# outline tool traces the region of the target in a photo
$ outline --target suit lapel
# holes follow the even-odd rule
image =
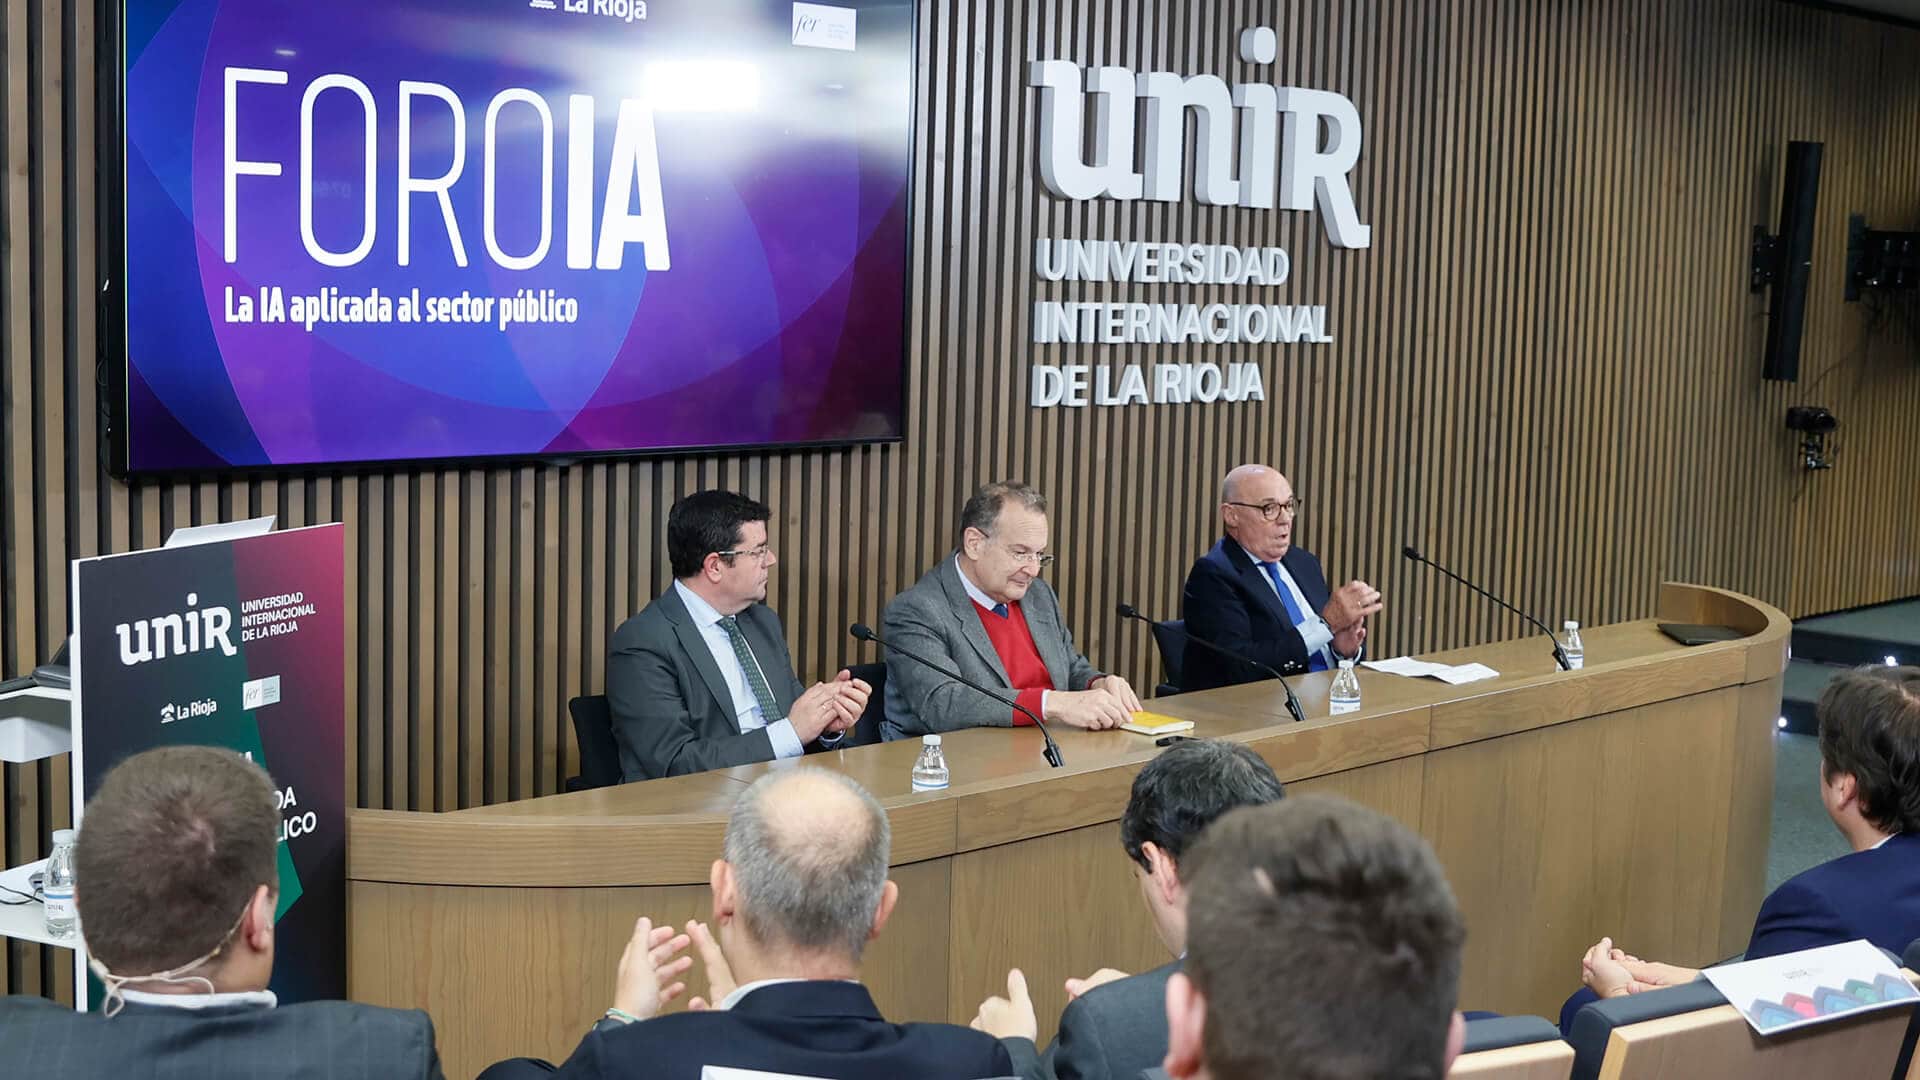
[[[1046,583],[1036,579],[1021,606],[1034,644],[1055,689],[1070,690],[1071,661],[1066,653],[1057,600]]]
[[[1231,538],[1224,538],[1221,542],[1223,556],[1234,569],[1245,586],[1256,595],[1277,621],[1284,626],[1291,627],[1295,624],[1279,597],[1272,581],[1254,559]]]
[[[739,725],[730,688],[713,660],[710,648],[678,593],[677,588],[670,587],[663,596],[663,611],[672,623],[679,643],[691,660],[729,724],[738,733]]]
[[[963,635],[979,656],[995,674],[1002,685],[1012,687],[1004,665],[982,626],[977,610],[960,579],[954,560],[950,555],[944,562],[939,578],[952,613],[962,630]]]

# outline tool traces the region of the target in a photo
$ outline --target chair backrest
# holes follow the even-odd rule
[[[1186,637],[1184,620],[1169,620],[1152,624],[1153,635],[1164,665],[1167,677],[1162,685],[1162,689],[1170,688],[1177,693],[1183,684],[1183,665]]]
[[[1560,1039],[1560,1031],[1552,1022],[1538,1016],[1498,1016],[1466,1022],[1463,1051],[1449,1072],[1449,1077],[1470,1077],[1476,1080],[1566,1080],[1573,1065],[1574,1053],[1572,1047]]]
[[[842,744],[848,746],[876,744],[882,741],[881,725],[885,713],[884,698],[887,669],[884,662],[851,664],[846,667],[854,678],[867,682],[873,689],[867,705],[861,716]]]
[[[1678,1076],[1691,1080],[1793,1080],[1805,1077],[1877,1077],[1890,1074],[1912,1013],[1912,1008],[1883,1010],[1764,1038],[1754,1034],[1743,1015],[1715,992],[1699,994],[1704,982],[1593,1003],[1576,1016],[1572,1040],[1577,1057],[1573,1076],[1620,1080]],[[1678,1009],[1652,1008],[1640,1000],[1673,993]],[[1606,1036],[1596,1069],[1592,1054],[1595,1036]],[[1691,1005],[1681,996],[1691,992]]]
[[[609,704],[605,695],[584,695],[569,700],[569,708],[580,752],[580,787],[584,789],[611,786],[622,782],[622,777],[618,749],[613,736]]]

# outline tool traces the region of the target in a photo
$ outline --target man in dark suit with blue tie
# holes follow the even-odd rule
[[[1270,467],[1249,464],[1232,469],[1223,482],[1221,512],[1225,536],[1193,565],[1184,588],[1183,615],[1188,633],[1287,674],[1330,669],[1341,658],[1356,658],[1366,637],[1365,618],[1381,610],[1380,593],[1359,579],[1331,590],[1316,556],[1291,542],[1300,503],[1286,478]],[[1182,690],[1201,690],[1268,678],[1263,670],[1201,646],[1185,649]]]
[[[53,1080],[165,1076],[217,1080],[441,1078],[432,1022],[425,1013],[334,1000],[281,1005],[268,987],[273,970],[280,816],[272,782],[263,770],[233,751],[205,746],[172,746],[138,753],[111,769],[87,804],[75,851],[76,897],[86,948],[107,992],[103,1010],[85,1013],[37,996],[0,997],[0,1058],[11,1076]]]
[[[1852,852],[1811,868],[1783,883],[1763,900],[1745,956],[1748,961],[1862,938],[1899,956],[1920,934],[1920,666],[1867,666],[1836,676],[1816,703],[1823,805]],[[1569,1032],[1576,1012],[1595,997],[1616,997],[1696,979],[1698,970],[1636,959],[1604,938],[1582,960],[1586,987],[1563,1006],[1562,1027]]]

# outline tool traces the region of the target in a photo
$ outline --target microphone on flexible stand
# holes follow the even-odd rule
[[[1410,560],[1430,567],[1501,607],[1520,616],[1547,636],[1553,644],[1553,654],[1559,667],[1563,670],[1572,670],[1572,666],[1558,639],[1548,627],[1538,619],[1451,571],[1427,558],[1409,544],[1403,547],[1403,556]]]
[[[1288,711],[1296,722],[1305,722],[1304,711],[1296,695],[1284,676],[1275,668],[1222,646],[1192,634],[1183,627],[1178,630],[1191,642],[1199,644],[1216,653],[1263,671],[1279,682],[1285,692]],[[1123,602],[1117,605],[1116,611],[1121,617],[1146,622],[1149,626],[1156,627],[1166,625],[1144,615],[1131,605]]]
[[[931,660],[885,641],[866,624],[856,623],[849,627],[849,634],[857,640],[874,643],[915,661],[977,692],[1006,705],[1032,719],[1044,742],[1044,756],[1053,768],[1063,767],[1063,759],[1057,745],[1039,715],[1019,703],[968,679]]]

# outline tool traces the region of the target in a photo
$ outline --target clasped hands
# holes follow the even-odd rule
[[[1334,633],[1332,648],[1337,655],[1348,657],[1357,656],[1365,640],[1367,633],[1365,622],[1366,617],[1379,612],[1383,608],[1379,591],[1362,581],[1354,580],[1332,592],[1329,600],[1320,615]]]
[[[1585,985],[1601,998],[1617,997],[1690,982],[1699,977],[1700,971],[1663,963],[1643,961],[1615,947],[1611,938],[1604,938],[1588,950],[1582,961],[1582,978]]]
[[[690,998],[687,1008],[694,1011],[718,1008],[737,986],[726,958],[706,924],[690,920],[681,933],[668,923],[656,927],[648,917],[640,918],[618,964],[613,1009],[637,1019],[651,1018],[686,991],[686,983],[679,979],[695,964],[693,955],[680,955],[692,944],[705,968],[709,988],[707,995]]]
[[[1142,709],[1140,699],[1127,681],[1118,675],[1106,674],[1091,681],[1086,691],[1049,691],[1045,698],[1044,719],[1090,730],[1101,730],[1115,728],[1128,722],[1134,713]]]
[[[812,742],[823,735],[835,735],[853,727],[865,710],[873,689],[866,681],[854,678],[848,670],[842,669],[833,680],[814,684],[796,699],[787,718],[802,743]]]

